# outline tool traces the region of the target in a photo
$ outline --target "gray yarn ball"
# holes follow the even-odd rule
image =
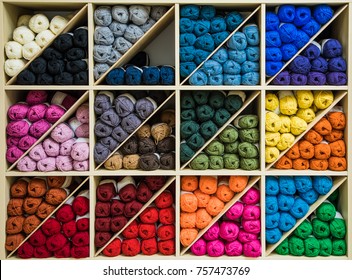
[[[112,16],[114,20],[120,23],[128,23],[129,17],[129,12],[127,6],[117,5],[112,7]]]
[[[94,21],[96,25],[103,26],[108,26],[111,24],[112,20],[111,7],[109,6],[99,6],[94,12]]]
[[[152,6],[151,12],[150,14],[151,18],[152,18],[156,21],[157,21],[168,11],[168,7],[164,6]]]
[[[150,28],[151,30],[152,26],[157,22],[154,19],[150,18],[144,23],[144,24],[140,26],[140,28],[145,34]]]
[[[117,127],[120,123],[120,118],[117,114],[115,110],[111,108],[112,109],[110,109],[106,111],[100,116],[100,120],[104,123],[112,127]]]
[[[127,138],[129,134],[125,131],[123,129],[121,126],[117,126],[119,127],[114,128],[111,135],[114,139],[121,143],[122,142]]]
[[[132,43],[131,43],[123,37],[119,37],[115,39],[113,46],[116,50],[123,54],[127,52],[132,46]]]
[[[133,23],[139,26],[142,25],[148,20],[150,11],[150,6],[134,5],[133,5],[129,7],[130,19]]]
[[[95,64],[93,72],[95,80],[98,80],[105,72],[109,70],[110,66],[108,64],[104,63],[99,63]]]
[[[99,140],[99,144],[100,143],[106,147],[111,151],[113,151],[119,144],[120,143],[115,140],[115,139],[110,136],[102,138]]]
[[[136,101],[134,97],[132,95],[126,94],[122,94],[124,95],[117,96],[114,101],[115,109],[115,110],[119,117],[125,117],[132,113],[135,109],[135,105]]]
[[[94,38],[95,44],[100,45],[104,45],[108,46],[113,44],[114,40],[114,36],[112,32],[109,27],[96,27],[94,34]]]
[[[134,114],[132,113],[122,119],[121,124],[121,128],[122,126],[123,130],[130,134],[131,133],[135,131],[140,125],[142,121]]]
[[[98,63],[106,63],[109,57],[112,50],[112,46],[98,45],[94,45],[93,49],[93,53],[94,61]]]
[[[113,128],[102,121],[103,120],[98,119],[95,124],[94,131],[94,132],[97,137],[106,137],[110,136],[113,130]]]
[[[111,151],[105,146],[102,144],[98,142],[95,146],[94,149],[94,159],[97,164],[99,164],[103,162],[109,155]]]
[[[120,59],[122,55],[116,50],[112,48],[109,56],[107,60],[107,62],[109,65],[113,65],[116,61]]]
[[[136,25],[132,24],[130,24],[125,31],[124,36],[124,38],[128,40],[130,42],[134,44],[135,43],[144,35],[144,33],[141,29],[141,28]]]
[[[113,34],[115,38],[123,36],[128,25],[124,23],[116,22],[118,21],[113,21],[109,26],[109,27]]]

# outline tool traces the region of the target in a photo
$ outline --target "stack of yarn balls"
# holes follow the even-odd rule
[[[183,246],[186,247],[190,246],[197,238],[200,230],[204,229],[211,223],[213,218],[220,214],[223,210],[226,204],[238,193],[242,192],[246,187],[248,183],[249,177],[245,176],[224,176],[220,177],[214,176],[181,176],[181,188],[180,207],[181,211],[180,222],[181,229],[180,234],[180,241]]]
[[[43,142],[38,144],[29,150],[29,154],[20,159],[17,164],[17,167],[20,171],[29,172],[37,170],[43,172],[48,172],[57,170],[62,171],[87,171],[89,168],[89,107],[88,103],[84,103],[77,108],[75,116],[68,121],[68,123],[60,123],[51,131],[50,136],[46,138]]]
[[[171,255],[175,254],[175,213],[174,215],[175,210],[173,206],[174,200],[174,196],[168,189],[159,195],[154,201],[154,205],[148,207],[122,231],[121,238],[114,239],[102,252],[105,256],[112,257],[116,257],[122,253],[125,256],[133,257],[139,254],[148,255],[153,255],[159,252],[163,255]]]
[[[332,178],[327,176],[315,176],[311,177],[307,176],[282,176],[278,177],[268,176],[266,178],[265,189],[266,195],[265,202],[266,224],[266,242],[269,244],[274,244],[281,240],[283,233],[288,231],[295,227],[297,221],[305,216],[308,212],[312,204],[317,201],[320,195],[325,195],[330,192],[333,185]]]
[[[342,110],[342,107],[336,106],[309,131],[304,135],[304,139],[295,144],[275,165],[276,168],[283,169],[291,169],[304,170],[309,169],[322,171],[329,169],[335,171],[343,171],[347,169],[346,152],[346,145],[344,139],[344,131],[346,124],[346,117]]]
[[[6,157],[8,162],[13,163],[19,159],[23,154],[26,151],[51,127],[51,125],[56,123],[77,100],[75,97],[58,91],[52,96],[47,91],[37,90],[33,90],[28,92],[24,102],[21,101],[9,107],[7,114],[10,121],[7,125],[6,131],[7,137],[7,150]]]
[[[334,13],[333,9],[328,5],[322,4],[311,7],[305,6],[296,6],[288,4],[284,5],[281,5],[276,8],[275,12],[271,11],[266,11],[266,76],[274,76],[281,70],[285,63],[293,57],[309,42],[311,37],[313,36],[320,30],[321,26],[325,24],[333,17]],[[291,83],[294,85],[299,78],[293,75],[291,77]]]
[[[237,201],[225,214],[220,220],[216,222],[192,245],[191,249],[192,253],[198,256],[206,255],[213,257],[219,257],[225,254],[228,256],[242,256],[255,258],[261,256],[261,248],[260,235],[261,227],[260,216],[261,216],[259,203],[260,199],[260,192],[257,188],[253,187],[242,196],[241,201]]]
[[[190,160],[198,150],[204,146],[205,142],[214,136],[217,132],[242,106],[246,98],[246,94],[242,91],[231,91],[227,94],[222,91],[187,91],[182,93],[181,98],[181,122],[180,133],[181,137],[180,154],[180,161],[183,164]]]
[[[24,241],[25,237],[29,235],[36,230],[40,223],[49,216],[55,209],[59,205],[65,200],[70,192],[68,188],[74,183],[71,177],[49,177],[45,178],[39,177],[33,178],[19,178],[10,186],[10,199],[7,205],[7,213],[8,217],[6,223],[6,243],[5,247],[7,251],[11,252],[17,249],[20,244]]]
[[[312,122],[315,118],[315,113],[319,110],[323,110],[329,107],[334,100],[334,95],[332,91],[322,90],[311,91],[309,90],[299,90],[295,91],[279,91],[277,94],[273,93],[266,93],[265,107],[267,111],[265,125],[266,129],[265,140],[266,145],[265,156],[266,163],[273,163],[279,158],[280,152],[286,150],[292,146],[295,140],[295,137],[303,133],[307,129],[308,123]]]
[[[38,229],[32,234],[28,241],[19,247],[17,254],[20,258],[47,258],[51,257],[60,258],[67,258],[71,257],[76,258],[85,258],[89,257],[89,191],[85,190],[80,192],[76,197],[71,197],[59,208],[55,214],[55,217],[51,217]]]
[[[148,202],[156,192],[163,188],[166,182],[166,177],[160,176],[155,176],[135,177],[127,176],[114,179],[105,179],[100,182],[96,190],[97,200],[95,208],[95,231],[95,246],[98,248],[104,247],[108,242],[110,242],[113,235],[121,231],[125,227],[129,220],[134,217],[140,211],[144,204]],[[174,210],[169,212],[170,208],[166,208],[163,215],[167,216],[174,215]],[[159,213],[159,218],[161,214]]]
[[[347,251],[347,246],[345,238],[346,234],[346,224],[344,219],[340,213],[336,209],[334,205],[329,200],[321,204],[311,216],[310,219],[304,220],[295,230],[291,236],[287,238],[276,248],[275,252],[281,255],[288,255],[314,257],[321,256],[345,256]]]
[[[13,32],[12,40],[5,44],[5,52],[7,59],[6,59],[4,68],[7,75],[13,77],[25,66],[26,62],[30,60],[40,52],[42,48],[45,48],[48,43],[65,27],[68,21],[65,17],[59,15],[55,16],[49,21],[46,15],[42,14],[37,14],[33,15],[21,15],[17,21],[17,26]]]
[[[155,6],[133,5],[129,6],[119,5],[115,6],[99,6],[94,12],[94,21],[96,25],[94,33],[94,43],[95,43],[93,51],[95,65],[94,68],[94,76],[96,80],[102,75],[109,70],[111,66],[123,56],[167,11],[169,7],[163,6]]]
[[[230,125],[225,128],[220,134],[205,147],[204,152],[196,156],[190,163],[190,167],[197,170],[212,169],[236,169],[240,168],[246,170],[254,170],[258,169],[260,165],[259,156],[259,144],[260,134],[258,128],[259,120],[257,115],[241,115],[234,120],[234,126]]]
[[[295,57],[288,67],[289,71],[283,71],[276,76],[272,83],[279,85],[326,85],[324,84],[333,85],[343,85],[347,84],[347,77],[346,73],[347,67],[346,60],[342,57],[343,53],[343,48],[340,42],[335,39],[326,39],[321,41],[321,45],[314,41],[304,50],[302,54]]]
[[[88,31],[87,27],[83,26],[76,29],[71,33],[65,33],[57,36],[51,45],[44,50],[41,56],[32,61],[28,68],[20,72],[17,77],[17,84],[24,85],[88,85]]]

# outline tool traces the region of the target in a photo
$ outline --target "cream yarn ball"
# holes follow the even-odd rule
[[[18,26],[13,32],[13,40],[23,45],[30,42],[34,40],[35,36],[35,35],[32,30],[31,30],[26,26]]]
[[[29,22],[29,27],[33,32],[38,33],[39,33],[49,28],[49,21],[47,17],[43,14],[37,14],[33,16],[32,16]]]
[[[10,41],[5,44],[5,51],[7,58],[12,59],[18,59],[22,58],[22,45],[19,43],[15,41]]]
[[[7,59],[4,66],[5,72],[8,76],[12,77],[16,75],[25,65],[25,61],[22,59]]]
[[[68,21],[67,19],[63,17],[58,15],[59,16],[55,16],[50,22],[50,26],[49,27],[52,32],[52,33],[56,34],[58,33],[67,25]]]
[[[36,35],[35,42],[41,47],[43,47],[47,45],[51,39],[55,37],[54,33],[52,31],[48,30],[45,30]]]
[[[21,15],[18,19],[17,23],[17,27],[22,26],[27,26],[29,25],[30,17],[31,19],[32,15]]]
[[[23,57],[24,58],[28,60],[31,60],[37,53],[41,51],[41,47],[34,41],[33,41],[23,45],[22,53]]]

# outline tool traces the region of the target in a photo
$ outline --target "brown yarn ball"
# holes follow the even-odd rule
[[[5,245],[6,250],[10,252],[14,250],[19,247],[19,245],[23,242],[25,238],[23,234],[19,233],[19,234],[10,235],[6,236],[6,240]]]
[[[138,139],[135,137],[133,136],[127,140],[122,146],[120,149],[120,152],[125,155],[137,154],[138,152]]]
[[[122,169],[123,165],[123,155],[119,153],[115,153],[114,155],[110,157],[106,162],[105,160],[104,166],[106,169],[111,170],[117,170]]]
[[[154,142],[151,138],[141,138],[138,142],[138,150],[140,154],[155,153],[156,151],[156,146]]]
[[[158,141],[157,148],[157,152],[160,153],[169,153],[175,151],[175,136],[170,135],[172,136],[167,137],[159,142]]]
[[[7,207],[7,214],[10,216],[19,216],[23,214],[23,209],[22,209],[24,201],[22,198],[13,198],[9,200]]]
[[[126,169],[130,170],[134,170],[139,168],[139,160],[140,156],[138,154],[134,154],[132,155],[127,155],[123,157],[123,168]]]
[[[35,214],[39,206],[42,202],[42,198],[28,197],[24,199],[23,205],[23,209],[25,212],[26,213],[30,215]]]
[[[47,180],[48,187],[53,188],[69,187],[69,186],[72,182],[72,177],[70,176],[49,176],[48,175]]]
[[[12,216],[14,217],[9,217],[6,222],[6,233],[9,234],[16,234],[21,232],[23,228],[24,220],[25,222],[25,217],[23,216]]]
[[[36,212],[36,214],[39,218],[44,219],[50,215],[55,209],[55,206],[52,205],[47,203],[48,202],[43,201],[39,206]]]
[[[175,110],[171,109],[167,109],[161,113],[161,120],[163,123],[167,123],[171,128],[175,127]]]
[[[23,230],[27,235],[34,231],[39,225],[41,222],[41,220],[35,215],[31,215],[27,217],[26,217],[23,223]]]
[[[170,126],[168,124],[164,123],[157,123],[159,124],[154,124],[151,128],[151,134],[154,139],[156,144],[160,141],[164,139],[169,136],[170,136],[171,132],[172,131]]]
[[[140,168],[145,171],[151,171],[156,170],[160,168],[160,164],[159,155],[152,153],[147,153],[149,154],[144,154],[140,156],[139,163]]]
[[[56,206],[63,202],[66,198],[67,197],[67,193],[65,189],[58,189],[52,188],[54,189],[49,189],[46,194],[45,199],[48,203]]]
[[[143,125],[137,130],[136,134],[139,139],[144,138],[149,138],[151,135],[151,126],[149,124],[145,124]]]
[[[163,153],[165,154],[161,154],[160,159],[160,168],[164,170],[174,170],[175,168],[175,153]]]
[[[19,179],[12,184],[10,190],[11,197],[16,198],[22,198],[26,197],[27,193],[27,190],[29,179],[22,178],[20,179]]]
[[[34,178],[30,180],[27,191],[29,196],[34,197],[42,197],[46,192],[47,191],[46,180],[42,178]]]

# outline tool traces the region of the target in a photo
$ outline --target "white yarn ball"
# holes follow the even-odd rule
[[[67,19],[63,17],[58,15],[53,18],[50,23],[50,27],[49,27],[51,31],[55,34],[59,33],[66,25],[68,22],[68,20]]]
[[[23,57],[27,60],[31,60],[33,56],[34,56],[39,52],[41,51],[41,47],[34,41],[33,41],[23,45],[23,47],[22,51]]]
[[[36,35],[35,42],[41,47],[43,47],[47,45],[50,40],[54,37],[55,37],[54,33],[49,30],[45,30]]]
[[[47,17],[43,14],[37,14],[33,16],[32,16],[29,22],[29,28],[36,33],[39,33],[49,28],[49,21]]]
[[[19,26],[21,27],[17,27],[13,32],[13,40],[23,45],[30,42],[34,40],[35,36],[35,35],[32,30],[31,30],[26,26]]]
[[[22,45],[15,41],[10,41],[5,44],[5,51],[7,58],[12,59],[18,59],[22,58]]]
[[[22,26],[27,26],[29,25],[30,17],[31,19],[32,15],[21,15],[18,19],[17,23],[17,27]]]
[[[25,65],[25,61],[22,59],[7,59],[5,62],[5,67],[4,65],[5,71],[5,72],[8,76],[12,77],[16,75]]]

